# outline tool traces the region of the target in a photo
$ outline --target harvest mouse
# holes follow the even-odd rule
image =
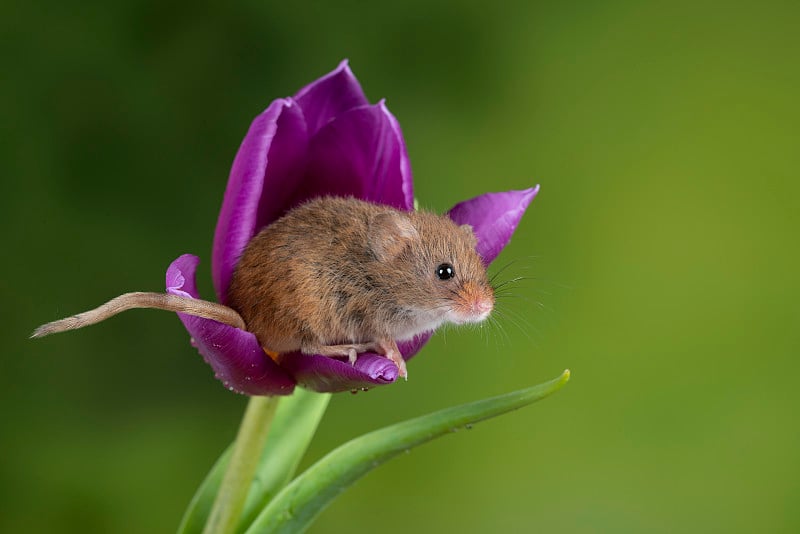
[[[492,311],[495,299],[483,262],[475,249],[477,241],[470,225],[459,226],[447,217],[424,212],[408,212],[352,198],[324,197],[312,200],[293,209],[261,231],[248,243],[236,268],[228,290],[228,306],[160,293],[131,293],[115,298],[96,309],[38,327],[32,338],[94,324],[126,309],[137,307],[168,309],[212,319],[252,332],[267,352],[280,354],[294,351],[329,356],[346,356],[354,364],[360,352],[373,351],[386,356],[398,366],[400,376],[407,377],[406,365],[396,343],[433,330],[445,322],[458,324],[482,322]]]

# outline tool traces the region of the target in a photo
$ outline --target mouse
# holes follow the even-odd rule
[[[487,318],[494,306],[494,292],[476,248],[477,240],[471,227],[454,223],[450,218],[423,211],[404,211],[352,198],[322,197],[303,204],[259,232],[247,245],[234,271],[228,293],[228,304],[238,312],[264,348],[278,354],[299,350],[304,353],[347,357],[352,364],[360,352],[371,351],[384,355],[397,365],[401,376],[408,378],[405,363],[396,344],[435,329],[445,322],[456,323],[479,322]]]
[[[32,338],[94,324],[127,309],[143,307],[177,311],[212,319],[253,333],[264,350],[272,356],[296,351],[333,357],[346,357],[353,365],[360,353],[371,351],[384,356],[397,365],[400,377],[408,378],[406,364],[396,344],[448,324],[480,323],[490,315],[495,305],[495,292],[488,278],[484,262],[476,250],[477,239],[470,225],[458,225],[447,216],[424,211],[407,211],[350,197],[318,197],[295,207],[257,233],[247,244],[234,270],[227,294],[227,305],[167,294],[139,292],[121,295],[98,308],[36,328]]]

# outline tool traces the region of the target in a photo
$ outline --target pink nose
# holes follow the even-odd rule
[[[492,311],[493,307],[493,302],[488,299],[476,299],[472,305],[473,312],[477,315],[487,314]]]

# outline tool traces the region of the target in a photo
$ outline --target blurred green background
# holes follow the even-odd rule
[[[501,306],[500,327],[441,332],[410,365],[410,382],[334,399],[303,465],[355,435],[420,414],[544,381],[570,367],[574,378],[564,390],[544,402],[427,445],[395,460],[360,481],[322,514],[310,532],[797,532],[800,528],[800,486],[798,261],[800,137],[800,6],[795,2],[508,2],[408,2],[391,5],[249,2],[235,4],[122,2],[4,4],[1,15],[3,75],[0,85],[3,257],[0,290],[4,306],[0,446],[0,532],[172,532],[205,472],[234,435],[246,400],[223,389],[191,346],[177,318],[168,313],[136,310],[92,328],[34,342],[25,339],[35,325],[90,308],[126,290],[162,290],[166,265],[188,251],[203,257],[199,278],[205,295],[211,296],[209,264],[212,233],[231,161],[251,119],[274,98],[291,94],[347,57],[371,101],[384,97],[404,128],[422,206],[438,210],[485,191],[543,186],[496,267],[512,262],[504,277],[529,276]]]

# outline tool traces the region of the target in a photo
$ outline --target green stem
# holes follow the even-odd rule
[[[236,530],[260,456],[268,435],[272,420],[281,397],[269,397],[255,396],[250,398],[241,423],[227,469],[203,532],[207,534],[231,534]]]

